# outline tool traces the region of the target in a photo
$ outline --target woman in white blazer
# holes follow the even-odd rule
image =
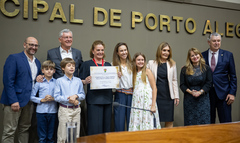
[[[162,42],[158,47],[156,54],[156,59],[154,60],[150,60],[148,63],[147,68],[149,68],[152,72],[155,78],[157,87],[157,102],[159,114],[159,117],[161,122],[165,122],[165,127],[170,128],[168,127],[173,127],[174,115],[174,104],[177,106],[179,103],[179,93],[177,79],[177,73],[176,64],[174,60],[172,58],[172,51],[170,45],[166,42]]]

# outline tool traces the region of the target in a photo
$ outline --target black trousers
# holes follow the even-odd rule
[[[111,122],[112,108],[112,104],[87,104],[87,125],[88,135],[101,134],[101,133],[110,132],[111,128]]]

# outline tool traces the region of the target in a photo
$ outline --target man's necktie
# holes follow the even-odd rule
[[[215,55],[214,51],[212,54],[211,63],[211,68],[212,72],[214,72],[216,65],[214,53]]]

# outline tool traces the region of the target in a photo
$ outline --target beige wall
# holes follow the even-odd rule
[[[0,62],[0,80],[2,82],[3,66],[8,55],[23,51],[23,41],[28,36],[33,36],[37,38],[41,46],[35,56],[42,62],[46,59],[47,54],[47,50],[59,46],[58,37],[59,31],[65,28],[69,28],[73,31],[74,37],[73,47],[82,51],[84,61],[90,59],[89,54],[90,47],[93,41],[98,39],[103,40],[106,45],[106,60],[111,62],[112,58],[113,49],[116,44],[121,41],[128,44],[132,56],[139,51],[145,54],[148,60],[155,58],[155,54],[157,47],[161,42],[166,41],[170,44],[173,50],[173,59],[177,62],[178,76],[182,66],[185,64],[187,50],[192,47],[196,47],[201,51],[208,50],[207,35],[202,35],[206,20],[210,20],[214,31],[214,22],[218,20],[219,29],[224,35],[222,38],[222,49],[228,50],[234,53],[237,75],[240,78],[240,67],[238,63],[240,60],[238,53],[240,53],[239,49],[240,37],[239,39],[233,31],[233,38],[225,37],[225,22],[233,23],[234,27],[240,23],[239,15],[240,15],[239,5],[222,3],[221,1],[217,3],[211,0],[202,1],[180,0],[173,2],[157,0],[99,0],[60,0],[56,1],[52,0],[47,1],[49,8],[47,12],[38,14],[38,19],[33,21],[32,14],[32,1],[29,1],[29,19],[23,19],[23,1],[19,0],[20,6],[16,7],[11,3],[6,3],[6,10],[12,12],[17,7],[20,11],[16,17],[10,18],[0,12],[0,41],[1,45]],[[102,26],[93,26],[93,7],[100,7],[105,9],[108,13],[110,9],[118,9],[122,10],[120,17],[121,28],[109,27],[109,18],[106,25]],[[152,13],[157,16],[158,22],[157,28],[152,31],[146,28],[144,21],[136,24],[135,30],[131,28],[131,11],[141,12],[144,18],[148,13]],[[59,19],[56,19],[52,22],[49,21],[54,6],[56,2],[61,3],[68,22],[64,23]],[[183,126],[183,95],[180,90],[180,105],[175,108],[175,119],[174,126]],[[166,15],[170,17],[170,32],[167,31],[165,26],[162,31],[159,31],[159,15]],[[184,26],[184,22],[189,18],[193,18],[196,23],[196,31],[192,34],[187,33]],[[71,24],[69,13],[70,4],[75,4],[75,18],[83,19],[83,24]],[[240,121],[240,116],[239,108],[240,106],[238,95],[232,109],[233,121]],[[172,16],[176,16],[183,17],[183,21],[179,25],[180,31],[176,33],[176,22],[172,20]],[[2,110],[0,110],[0,137],[2,133]],[[3,85],[0,81],[0,92],[2,93]],[[151,26],[153,20],[149,20]]]

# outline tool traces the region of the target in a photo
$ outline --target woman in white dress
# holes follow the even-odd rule
[[[153,75],[149,69],[146,69],[146,59],[143,53],[137,53],[134,55],[133,62],[133,88],[132,107],[141,108],[148,110],[150,110],[155,114],[156,122],[156,128],[159,129],[161,128],[158,113],[156,102],[157,90],[155,80]],[[153,119],[154,117],[151,112],[147,111],[144,111],[136,109],[132,109],[130,115],[129,131],[133,131],[148,130],[154,129],[154,123]]]

